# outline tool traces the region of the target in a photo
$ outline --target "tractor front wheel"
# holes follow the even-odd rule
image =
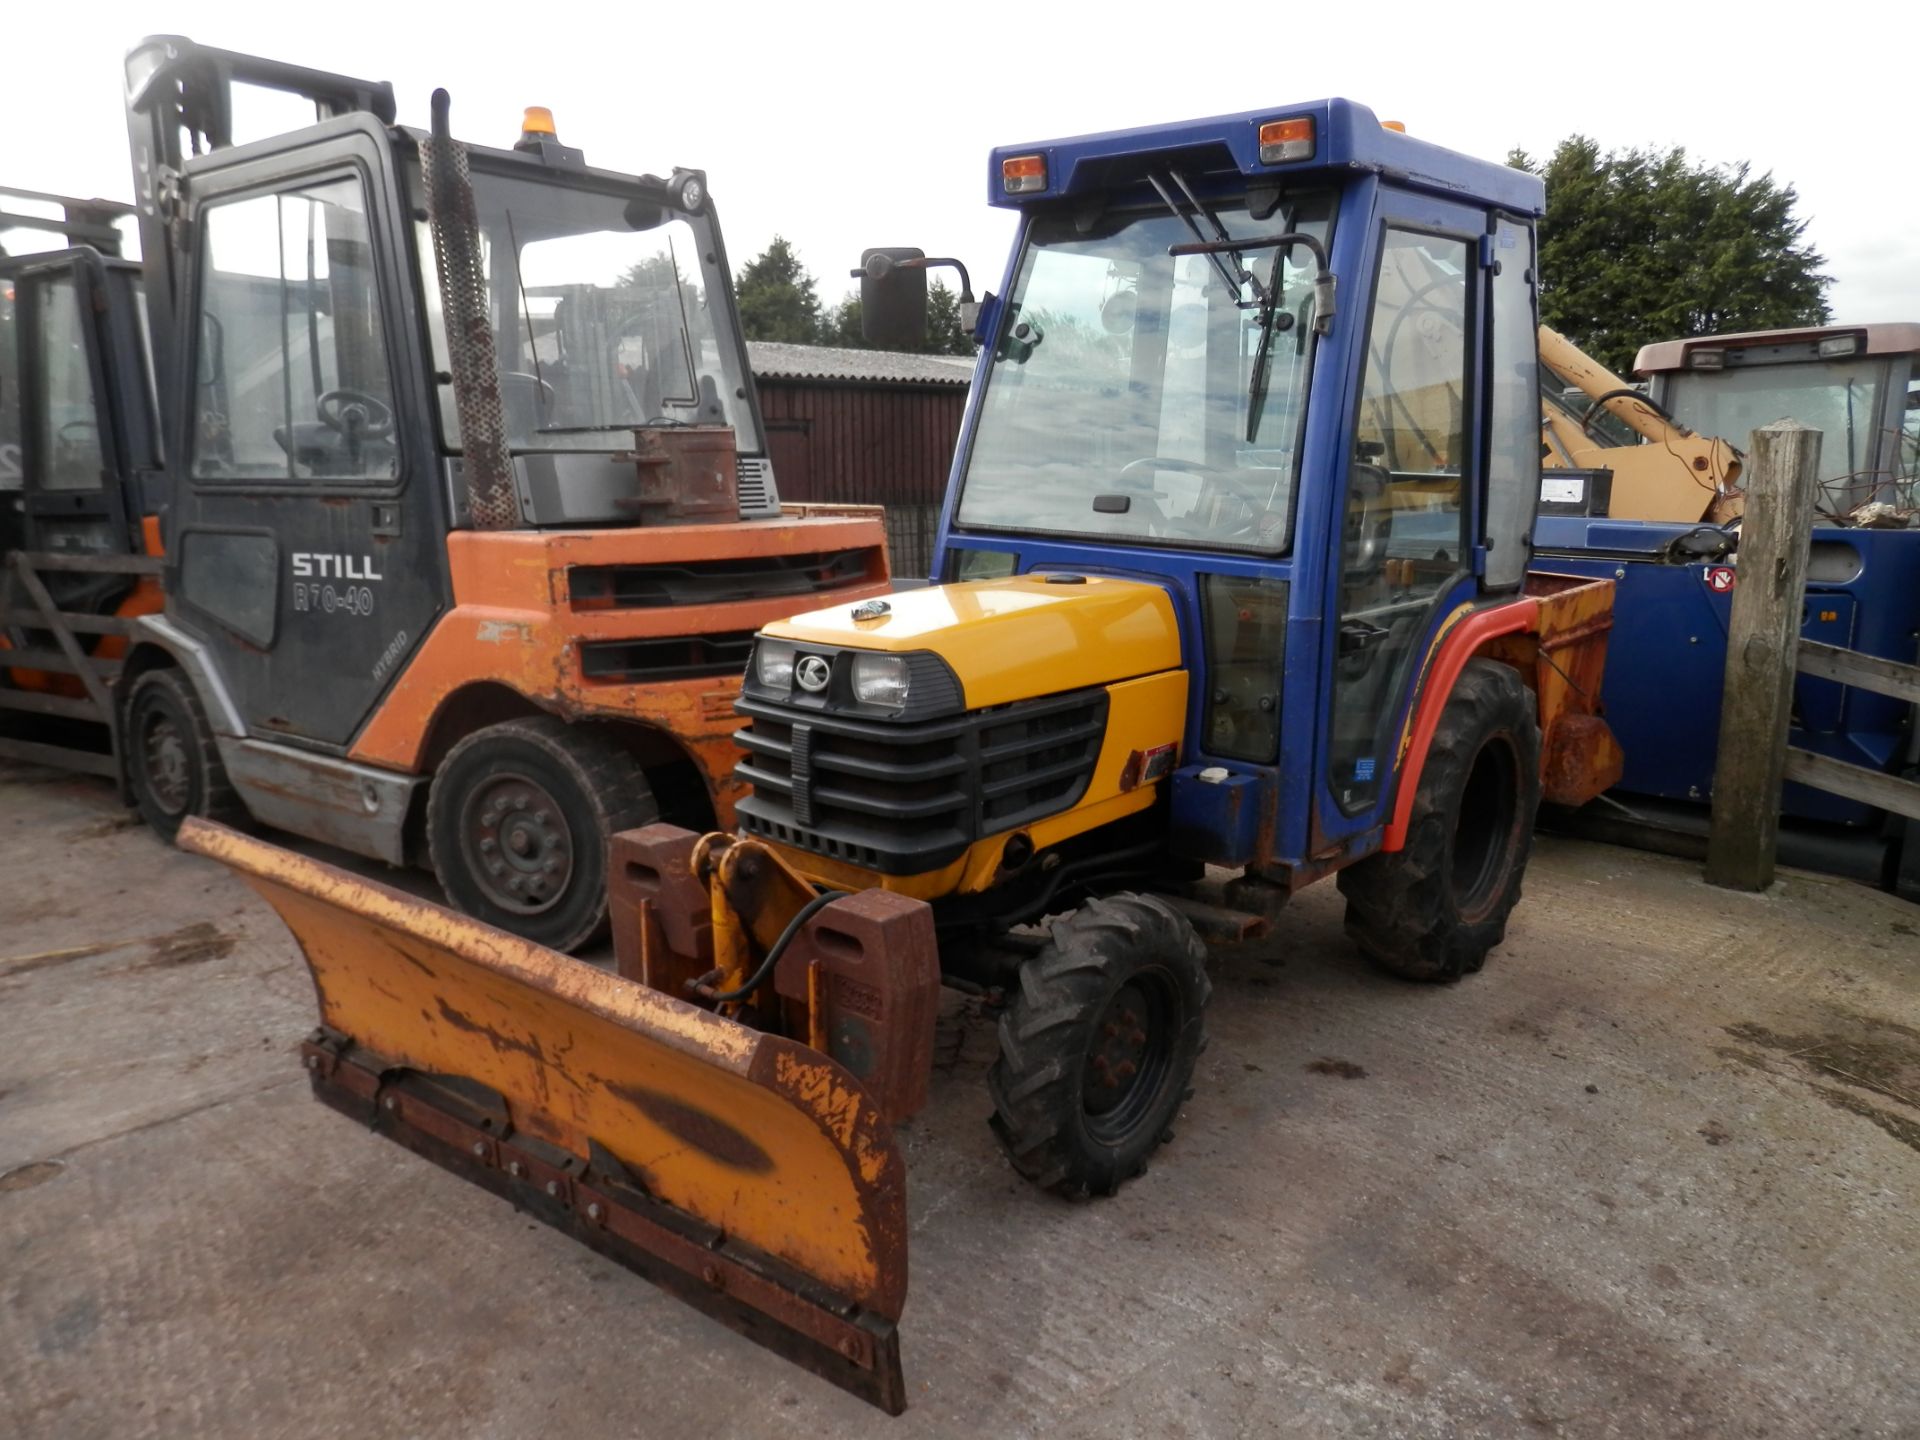
[[[1420,777],[1404,846],[1398,852],[1376,854],[1340,872],[1337,883],[1347,900],[1346,931],[1372,961],[1387,971],[1411,980],[1448,982],[1481,969],[1489,950],[1503,940],[1508,917],[1519,899],[1540,797],[1540,738],[1534,698],[1512,666],[1476,658],[1464,668],[1438,724]]]
[[[1110,1194],[1144,1169],[1149,1154],[1171,1135],[1170,1124],[1189,1093],[1195,1062],[1205,1043],[1204,1010],[1210,993],[1205,948],[1189,923],[1161,900],[1135,893],[1090,901],[1078,911],[1050,922],[1050,943],[1021,966],[1019,993],[998,1023],[999,1057],[988,1078],[995,1109],[992,1124],[1017,1171],[1037,1185],[1070,1194]]]
[[[574,951],[603,936],[608,920],[607,869],[610,836],[654,821],[659,812],[640,764],[608,736],[545,716],[498,723],[469,735],[453,747],[433,778],[428,798],[427,834],[431,863],[451,903],[478,919],[557,950]]]

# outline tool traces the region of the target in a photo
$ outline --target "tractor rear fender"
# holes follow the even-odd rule
[[[863,1087],[832,1059],[396,891],[205,821],[188,820],[178,843],[235,868],[280,913],[303,953],[317,989],[321,1025],[303,1052],[319,1097],[624,1263],[779,1352],[892,1412],[904,1407],[896,1328],[907,1285],[904,1164],[887,1125]]]
[[[1582,805],[1618,781],[1624,757],[1600,713],[1600,685],[1611,618],[1613,581],[1529,571],[1523,593],[1504,603],[1478,608],[1461,607],[1443,626],[1429,653],[1402,736],[1394,802],[1380,849],[1388,853],[1402,850],[1428,748],[1457,680],[1469,660],[1479,654],[1515,665],[1538,700],[1544,800],[1563,805]]]

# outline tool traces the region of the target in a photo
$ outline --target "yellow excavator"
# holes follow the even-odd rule
[[[1565,387],[1559,392],[1542,386],[1543,503],[1590,505],[1589,487],[1607,488],[1600,512],[1617,519],[1682,523],[1731,521],[1743,514],[1740,453],[1725,439],[1701,435],[1676,420],[1647,395],[1580,350],[1571,340],[1543,325],[1538,336],[1542,368]],[[1577,393],[1587,401],[1583,408],[1567,397]]]

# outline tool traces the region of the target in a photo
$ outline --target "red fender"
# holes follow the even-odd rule
[[[1404,847],[1413,803],[1428,751],[1443,710],[1466,663],[1489,641],[1508,634],[1538,632],[1540,621],[1540,601],[1533,596],[1523,596],[1499,605],[1466,612],[1463,617],[1443,628],[1429,652],[1420,688],[1403,743],[1394,805],[1384,833],[1381,852],[1396,852]]]

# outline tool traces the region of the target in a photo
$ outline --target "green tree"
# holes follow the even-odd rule
[[[961,329],[958,294],[936,277],[929,284],[927,334],[922,343],[909,347],[886,347],[872,345],[863,335],[861,302],[857,291],[846,296],[823,319],[821,343],[860,349],[907,349],[919,353],[972,357],[975,353],[975,341]]]
[[[1544,163],[1516,149],[1507,163],[1544,178],[1548,196],[1540,243],[1541,319],[1617,372],[1626,374],[1641,343],[1725,332],[1825,323],[1831,316],[1824,294],[1833,280],[1819,271],[1825,260],[1804,238],[1808,222],[1797,215],[1798,193],[1767,174],[1754,179],[1748,165],[1715,166],[1692,163],[1683,147],[1605,152],[1584,135],[1565,139]]]
[[[970,357],[976,352],[973,340],[961,328],[958,294],[938,278],[930,283],[929,295],[927,343],[920,349],[925,353]]]
[[[822,315],[814,278],[804,268],[788,242],[777,234],[765,251],[742,267],[736,281],[737,304],[744,333],[747,339],[796,343],[816,343],[821,337]]]
[[[821,343],[840,347],[861,349],[870,348],[862,332],[862,315],[860,297],[856,292],[848,295],[822,317]]]

